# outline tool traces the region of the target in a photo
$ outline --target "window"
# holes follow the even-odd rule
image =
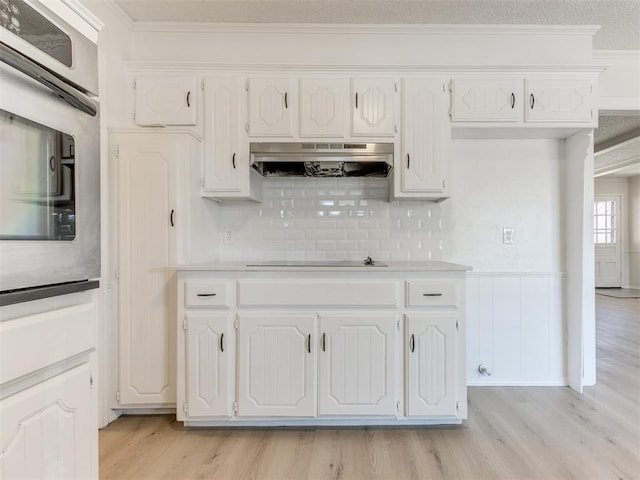
[[[615,212],[616,210],[616,200],[609,200],[605,201],[594,201],[594,243],[601,244],[608,244],[617,243],[617,221]]]

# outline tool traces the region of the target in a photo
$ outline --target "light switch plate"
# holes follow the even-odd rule
[[[504,227],[503,230],[503,244],[514,244],[514,239],[515,229],[512,227]]]

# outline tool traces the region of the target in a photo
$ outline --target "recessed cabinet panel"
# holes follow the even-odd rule
[[[97,431],[93,411],[92,401],[90,364],[86,363],[0,401],[0,452],[0,470],[2,478],[13,479],[52,478],[94,478],[98,467],[92,464],[92,445],[98,446]]]
[[[231,315],[217,315],[209,313],[188,313],[186,318],[187,398],[187,416],[190,418],[208,416],[230,416],[232,409],[231,405],[232,401],[231,377],[234,373],[235,345],[232,326]]]
[[[316,416],[316,353],[316,315],[272,314],[268,315],[239,315],[238,346],[239,350],[238,389],[239,416]]]
[[[516,122],[522,119],[522,103],[521,82],[518,78],[508,79],[483,79],[474,78],[470,79],[452,79],[452,99],[451,120],[455,122],[461,121],[466,122],[480,121],[499,122]]]
[[[393,137],[395,133],[396,118],[395,113],[397,93],[397,82],[393,79],[382,79],[356,78],[351,80],[351,100],[352,114],[351,135],[356,136],[376,136]]]
[[[300,137],[343,137],[345,133],[346,119],[346,113],[348,109],[348,81],[344,78],[328,78],[324,79],[300,79]]]
[[[525,100],[527,104],[525,111],[525,121],[530,122],[589,122],[593,121],[594,101],[593,82],[589,79],[527,79],[525,83]]]
[[[448,415],[456,415],[456,319],[456,314],[426,314],[424,315],[412,315],[407,318],[407,336],[405,345],[407,358],[407,416]]]
[[[142,126],[165,125],[197,125],[197,78],[192,75],[177,75],[165,74],[163,75],[141,75],[136,77],[135,84],[135,124]]]
[[[214,193],[242,192],[244,186],[248,188],[249,167],[245,148],[240,148],[240,136],[241,126],[239,117],[241,84],[240,79],[231,77],[207,77],[204,82],[204,124],[205,132],[204,139],[203,170],[204,180],[203,191]]]
[[[186,214],[179,199],[187,179],[193,138],[189,135],[169,134],[116,134],[111,139],[118,153],[117,162],[118,169],[119,281],[119,387],[121,404],[163,404],[175,402],[175,382],[173,364],[175,345],[174,325],[175,311],[175,273],[165,268],[179,261],[179,242],[186,225]]]
[[[295,81],[287,78],[252,78],[248,80],[249,93],[248,97],[249,119],[249,137],[293,137],[293,116],[296,108]]]
[[[406,79],[403,84],[403,111],[402,152],[400,165],[401,173],[401,193],[407,193],[412,192],[443,193],[446,186],[446,178],[448,170],[448,145],[450,140],[449,123],[446,117],[446,92],[442,79],[432,78]]]
[[[364,317],[349,315],[339,316],[322,314],[320,322],[320,354],[319,415],[393,415],[395,403],[395,346],[396,318],[392,315],[371,314]]]

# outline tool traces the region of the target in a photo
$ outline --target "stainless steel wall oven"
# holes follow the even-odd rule
[[[99,124],[98,105],[90,96],[97,94],[97,46],[45,7],[47,2],[32,0],[0,0],[0,117],[0,304],[13,303],[97,286],[95,279],[100,276],[100,197]]]

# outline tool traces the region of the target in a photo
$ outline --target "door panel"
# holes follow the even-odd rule
[[[611,287],[621,287],[622,282],[621,275],[622,266],[621,231],[621,221],[620,210],[621,196],[605,196],[597,195],[594,202],[594,232],[595,266],[595,284],[596,288]]]

